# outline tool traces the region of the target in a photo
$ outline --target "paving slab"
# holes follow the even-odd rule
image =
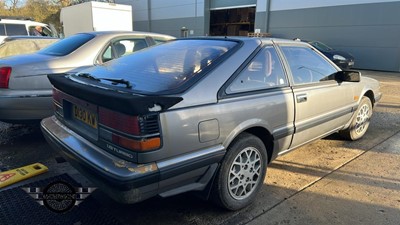
[[[360,155],[339,169],[301,191],[292,196],[288,199],[260,216],[253,219],[249,224],[253,225],[262,224],[350,224],[354,225],[377,224],[399,225],[400,221],[400,132],[381,144],[370,150]]]

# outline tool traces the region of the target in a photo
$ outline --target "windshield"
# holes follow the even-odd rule
[[[39,51],[37,52],[40,54],[50,55],[55,56],[64,56],[69,54],[74,51],[87,42],[95,37],[94,35],[90,34],[77,34],[61,40],[50,46]]]
[[[315,41],[311,41],[313,42],[309,42],[310,44],[316,48],[321,51],[328,51],[332,50],[332,48],[321,42]]]
[[[116,83],[107,81],[107,79],[122,79],[129,82],[132,87],[132,92],[147,93],[157,93],[165,91],[174,92],[172,90],[180,88],[184,85],[198,80],[206,69],[216,62],[215,61],[239,43],[236,42],[223,40],[183,39],[163,44],[134,53],[109,62],[102,66],[98,66],[82,71],[82,74],[88,74],[95,78],[100,78],[100,81],[105,84],[115,85]],[[123,87],[126,85],[118,85],[118,87]]]

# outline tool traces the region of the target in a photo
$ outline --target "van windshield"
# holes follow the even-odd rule
[[[80,33],[61,40],[51,45],[50,46],[39,51],[37,53],[46,55],[59,56],[64,56],[69,54],[77,49],[95,37],[96,36],[92,34]]]

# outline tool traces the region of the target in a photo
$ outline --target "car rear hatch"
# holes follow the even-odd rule
[[[56,117],[72,130],[101,148],[121,158],[132,162],[139,163],[137,153],[153,151],[162,147],[162,139],[159,118],[159,113],[166,110],[183,99],[179,97],[167,96],[149,96],[123,92],[91,86],[87,84],[73,81],[67,76],[49,76],[49,79],[53,86],[53,93],[55,113]]]
[[[110,61],[103,65],[92,67],[76,74],[65,76],[47,76],[54,87],[53,94],[56,116],[69,128],[100,147],[131,162],[144,163],[138,160],[138,154],[144,152],[155,151],[163,146],[159,114],[183,100],[181,95],[204,76],[223,59],[227,52],[237,46],[238,42],[223,39],[213,40],[182,39],[178,41],[173,41],[141,51]]]

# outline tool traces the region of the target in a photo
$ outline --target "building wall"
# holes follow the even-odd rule
[[[355,56],[355,68],[391,71],[400,71],[400,1],[376,0],[355,0],[351,1],[347,0],[339,0],[333,1],[319,0],[320,5],[307,5],[313,0],[303,0],[301,4],[296,5],[294,0],[275,0],[271,2],[268,32],[272,33],[274,36],[286,38],[298,38],[310,40],[319,40],[329,45],[334,48],[347,51]],[[365,2],[362,4],[353,4],[356,2]],[[333,6],[333,2],[341,4]],[[284,5],[285,1],[287,3],[293,3]]]
[[[211,0],[210,3],[210,8],[213,9],[221,9],[238,7],[249,6],[249,5],[253,6],[256,4],[257,0]]]
[[[179,38],[182,26],[188,28],[191,36],[198,36],[207,35],[209,31],[209,18],[210,10],[225,8],[231,8],[237,6],[256,5],[255,29],[260,29],[261,32],[268,32],[277,37],[288,38],[298,37],[304,39],[322,41],[334,48],[347,51],[353,54],[356,60],[355,68],[392,71],[400,71],[400,0],[278,0],[153,0],[116,0],[116,3],[125,4],[131,4],[133,8],[133,30],[158,32],[173,35]]]
[[[209,8],[209,0],[146,0],[116,0],[116,3],[121,4],[128,4],[132,5],[133,17],[134,24],[133,27],[135,31],[149,31],[172,35],[178,37],[182,34],[180,29],[184,27],[188,29],[191,35],[199,36],[206,35],[208,31],[209,18],[209,13],[206,12],[205,7]],[[205,15],[208,15],[207,19]]]

